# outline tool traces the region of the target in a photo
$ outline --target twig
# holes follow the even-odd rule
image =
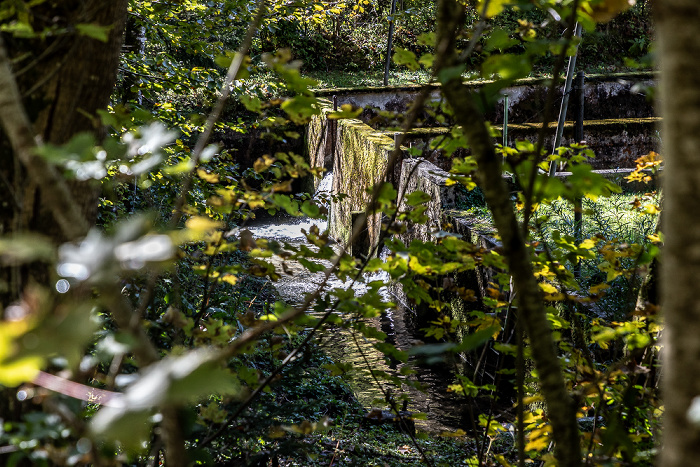
[[[201,155],[207,144],[212,133],[216,123],[223,112],[225,103],[231,91],[231,86],[241,67],[251,45],[255,34],[267,10],[267,5],[266,0],[258,0],[257,5],[257,11],[255,17],[249,26],[244,39],[238,51],[229,68],[221,90],[221,95],[217,101],[215,107],[209,115],[205,124],[203,133],[201,133],[192,152],[191,158],[194,167],[188,172],[183,181],[180,194],[175,203],[173,210],[173,215],[170,222],[171,228],[175,228],[178,224],[182,216],[182,209],[186,201],[193,179],[195,170],[200,160]]]

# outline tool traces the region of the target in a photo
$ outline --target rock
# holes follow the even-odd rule
[[[378,409],[374,408],[364,415],[361,423],[363,426],[374,425],[390,425],[395,427],[400,431],[412,435],[416,434],[415,424],[412,418],[412,412],[403,410],[398,412],[398,415],[390,411]]]

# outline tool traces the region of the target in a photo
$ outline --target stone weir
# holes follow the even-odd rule
[[[404,148],[394,166],[387,169],[394,146],[394,131],[374,128],[359,119],[332,120],[326,117],[334,109],[330,99],[322,99],[322,114],[313,117],[307,128],[306,146],[311,164],[333,170],[332,193],[345,195],[332,203],[329,226],[331,235],[344,244],[349,240],[354,218],[365,210],[370,197],[369,190],[379,182],[391,182],[397,187],[408,187],[408,193],[418,188],[434,196],[429,208],[430,221],[418,230],[432,231],[439,230],[455,196],[444,182],[449,161],[430,151],[423,151],[428,160],[421,162],[418,171],[405,169],[419,161],[410,158]],[[635,158],[657,149],[659,141],[656,135],[657,118],[653,117],[653,108],[638,88],[654,86],[653,74],[587,76],[585,92],[586,98],[586,118],[596,119],[584,123],[585,140],[597,154],[597,169],[616,169],[633,167]],[[336,95],[337,105],[372,106],[381,110],[404,111],[420,91],[420,85],[396,88],[368,88],[356,90],[328,90],[318,94]],[[544,98],[540,89],[543,80],[524,80],[502,91],[509,96],[508,107],[511,121],[521,121],[541,114]],[[381,212],[368,216],[359,243],[348,245],[354,254],[366,254],[378,241],[381,224]],[[428,149],[430,140],[446,132],[447,128],[417,128],[407,135],[409,142]],[[542,124],[525,122],[508,125],[509,141],[517,139],[534,139]],[[463,220],[449,223],[464,233],[471,223]],[[490,114],[492,119],[502,118],[504,100]],[[569,121],[565,128],[563,146],[572,143],[572,137],[566,138],[573,125]],[[411,183],[406,177],[407,172],[420,175]],[[490,84],[481,82],[468,84],[478,89]],[[610,176],[619,178],[619,170],[608,170]],[[437,96],[438,88],[431,90]]]

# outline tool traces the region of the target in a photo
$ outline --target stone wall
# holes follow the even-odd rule
[[[644,94],[645,89],[655,87],[656,74],[648,72],[599,75],[593,74],[585,77],[585,119],[589,120],[651,117],[655,116],[653,102]],[[372,107],[382,110],[405,112],[424,86],[431,88],[431,98],[439,100],[439,85],[410,85],[394,87],[377,87],[328,89],[316,92],[320,96],[329,97],[334,95],[338,96],[338,105],[350,104],[356,107]],[[536,123],[542,121],[547,97],[547,90],[549,79],[541,78],[518,79],[512,86],[498,92],[508,95],[509,121],[515,123]],[[503,102],[501,98],[494,106],[486,111],[486,119],[495,123],[503,122]],[[560,85],[555,88],[554,106],[551,110],[553,120],[557,118],[564,85],[562,78]],[[464,83],[476,92],[488,92],[490,81]],[[569,107],[569,116],[574,105],[570,100]],[[494,102],[489,96],[487,100]]]
[[[589,162],[597,170],[620,168],[632,168],[636,166],[635,160],[651,151],[659,152],[661,143],[658,133],[658,128],[661,119],[656,117],[645,118],[584,121],[584,141],[597,156]],[[448,169],[452,161],[433,151],[427,150],[431,141],[442,138],[449,130],[445,128],[418,128],[407,134],[406,142],[420,148],[426,148],[423,155],[440,167]],[[541,128],[541,124],[509,124],[508,129],[508,145],[514,147],[517,140],[536,142]],[[561,146],[568,146],[574,143],[572,122],[567,122],[565,126]],[[556,124],[553,123],[544,140],[544,147],[548,150],[552,149]],[[462,157],[470,153],[460,148],[458,156]],[[493,125],[494,129],[502,131],[502,126]],[[500,143],[503,139],[498,137],[496,142]]]
[[[428,194],[431,198],[427,205],[426,215],[428,219],[427,223],[412,226],[410,231],[401,238],[407,244],[414,239],[425,241],[435,241],[432,233],[446,229],[443,220],[443,214],[445,210],[456,208],[457,195],[454,186],[448,186],[446,182],[449,174],[431,163],[423,159],[405,159],[401,167],[400,181],[397,189],[399,193],[399,208],[405,211],[408,207],[404,201],[406,195],[419,190]]]
[[[332,202],[329,222],[331,235],[346,246],[351,235],[353,213],[366,210],[371,197],[370,190],[377,184],[386,181],[394,183],[398,181],[398,176],[395,171],[400,165],[400,156],[395,168],[387,168],[394,145],[394,141],[390,136],[375,130],[358,120],[353,119],[333,120],[326,119],[332,108],[329,101],[324,101],[321,114],[313,117],[309,124],[306,136],[308,156],[312,166],[322,166],[333,169],[332,194],[345,194],[343,198]],[[366,235],[371,246],[377,245],[381,223],[381,213],[373,212],[366,219]]]

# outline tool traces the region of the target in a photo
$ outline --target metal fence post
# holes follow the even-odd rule
[[[576,91],[576,101],[577,105],[576,112],[576,120],[574,130],[574,142],[581,143],[584,139],[583,131],[584,117],[584,102],[585,102],[584,87],[585,74],[582,70],[577,74],[575,87]],[[577,197],[574,202],[574,238],[578,246],[582,241],[582,230],[583,226],[582,209],[582,197]],[[579,259],[574,266],[574,277],[580,280],[581,272],[581,265]]]

